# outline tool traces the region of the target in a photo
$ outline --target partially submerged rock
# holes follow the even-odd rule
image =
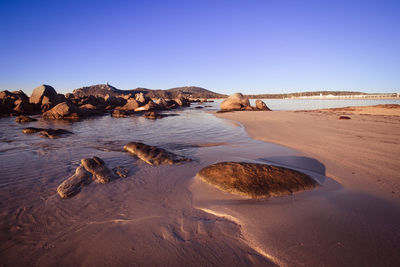
[[[38,120],[27,116],[21,115],[16,118],[16,122],[20,123],[31,122],[36,121]]]
[[[86,171],[84,167],[81,165],[76,169],[75,174],[70,177],[58,186],[57,191],[61,198],[67,198],[71,197],[80,192],[82,186],[90,184],[92,181],[92,175],[90,172]]]
[[[264,164],[260,164],[239,162],[221,162],[203,168],[198,174],[201,179],[214,186],[224,191],[249,196],[255,198],[260,198],[272,196],[291,195],[293,192],[311,189],[317,186],[317,182],[309,176],[300,172],[282,167]]]
[[[167,164],[171,165],[178,164],[185,162],[192,161],[189,159],[175,154],[158,147],[152,146],[137,142],[132,142],[124,146],[124,150],[125,150],[135,155],[142,160],[151,165],[156,165]]]
[[[81,160],[82,167],[83,166],[84,166],[86,170],[92,174],[93,174],[93,178],[98,182],[103,184],[107,183],[112,180],[116,176],[112,172],[105,164],[103,160],[97,157],[92,157],[94,158],[85,158]]]
[[[351,117],[342,115],[342,116],[339,117],[339,120],[347,120],[351,119]]]
[[[62,129],[56,129],[46,128],[48,129],[43,128],[27,127],[29,128],[25,128],[21,131],[25,134],[29,134],[40,133],[41,135],[41,136],[53,139],[61,137],[65,135],[73,134],[72,132]]]
[[[81,165],[76,169],[75,174],[70,177],[62,183],[61,183],[57,189],[57,193],[63,198],[67,198],[71,197],[80,192],[82,186],[87,185],[94,181],[104,184],[112,180],[118,176],[123,177],[127,177],[128,170],[120,166],[115,167],[112,172],[105,164],[103,160],[97,157],[91,158],[85,158],[81,160]]]
[[[246,110],[246,107],[250,107],[250,103],[248,98],[244,96],[240,93],[236,93],[234,94],[233,94],[223,101],[220,105],[221,110],[224,111]]]

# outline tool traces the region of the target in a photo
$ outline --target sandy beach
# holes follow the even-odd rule
[[[216,115],[219,117],[237,121],[244,125],[250,137],[260,140],[287,146],[302,152],[303,154],[319,160],[326,167],[326,175],[332,178],[345,187],[356,191],[365,192],[387,199],[391,199],[399,203],[400,199],[400,177],[398,171],[400,164],[400,108],[395,106],[391,107],[377,106],[369,107],[354,107],[304,111],[243,112],[226,113]],[[352,119],[338,119],[343,115],[350,117]]]

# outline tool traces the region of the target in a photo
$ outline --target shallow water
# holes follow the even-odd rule
[[[386,264],[396,262],[395,242],[399,241],[398,231],[399,213],[385,203],[361,195],[354,204],[346,206],[346,201],[356,195],[346,191],[337,183],[325,176],[325,168],[318,160],[307,158],[288,148],[250,139],[241,125],[217,118],[211,112],[217,108],[216,103],[194,104],[191,108],[170,112],[179,115],[153,121],[137,116],[118,119],[105,116],[72,123],[40,121],[22,125],[14,122],[14,118],[0,118],[0,222],[1,226],[0,257],[3,266],[28,265],[52,266],[56,264],[63,266],[82,265],[95,266],[118,265],[211,265],[215,266],[274,265],[327,265],[331,263],[347,265],[338,260],[342,247],[333,244],[338,236],[353,234],[357,238],[341,241],[358,255],[346,254],[344,263],[364,263],[377,255],[386,257]],[[216,162],[230,160],[269,163],[290,167],[308,173],[323,185],[317,190],[269,200],[256,201],[218,191],[194,177],[201,168]],[[71,199],[61,199],[56,193],[57,186],[74,172],[83,157],[100,156],[110,168],[121,164],[129,170],[129,177],[117,179],[106,185],[92,183]],[[132,140],[159,146],[184,156],[192,158],[193,162],[177,166],[150,166],[123,151],[123,146]],[[47,139],[34,135],[23,135],[21,129],[27,127],[57,127],[69,130],[75,134],[59,139]],[[376,221],[360,223],[364,217],[375,215],[378,208],[380,215],[391,219],[392,224],[375,226]],[[376,205],[376,209],[356,215],[364,202]],[[376,242],[369,249],[361,245],[365,242]],[[211,106],[200,110],[194,107],[206,105]]]

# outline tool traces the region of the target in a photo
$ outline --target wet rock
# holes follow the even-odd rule
[[[121,166],[117,166],[112,169],[114,173],[118,175],[119,177],[126,178],[128,174],[128,170],[125,168]]]
[[[16,122],[20,123],[31,122],[36,121],[38,120],[27,116],[21,115],[16,118]]]
[[[50,129],[43,129],[40,131],[40,135],[43,137],[48,137],[46,138],[54,139],[59,138],[65,135],[69,135],[74,133],[71,132],[63,129],[52,129],[48,128]]]
[[[29,98],[21,91],[16,91],[10,92],[6,90],[0,92],[0,116],[7,116],[18,115],[31,114],[34,108],[34,106],[33,105],[29,103]]]
[[[127,99],[126,99],[122,97],[118,97],[107,95],[106,94],[105,99],[104,97],[106,106],[117,107],[122,107],[127,104]]]
[[[147,112],[142,116],[148,119],[154,120],[157,119],[163,118],[167,116],[168,115],[161,114],[157,112],[151,111],[152,112]]]
[[[270,110],[265,103],[261,100],[257,100],[255,101],[256,109],[259,110],[270,111]]]
[[[348,116],[347,116],[341,116],[340,115],[339,120],[348,120],[352,118]]]
[[[124,110],[120,110],[116,109],[117,110],[114,110],[111,114],[112,117],[117,118],[125,118],[129,116],[130,114],[130,112]]]
[[[171,165],[178,164],[185,162],[191,161],[190,159],[180,156],[160,148],[136,142],[132,142],[124,146],[124,150],[125,150],[135,155],[142,160],[151,165],[155,165],[155,166],[163,164],[167,164]]]
[[[221,110],[224,111],[246,110],[246,107],[250,107],[250,103],[248,98],[243,96],[241,93],[236,93],[234,94],[233,94],[223,101],[220,105]]]
[[[275,166],[264,164],[259,164],[239,162],[221,162],[203,168],[198,174],[201,179],[214,186],[224,191],[249,196],[255,198],[260,198],[272,196],[291,195],[293,192],[311,189],[317,186],[317,182],[307,175],[300,172],[282,167]]]
[[[53,139],[61,137],[65,135],[69,135],[74,133],[71,132],[63,129],[52,129],[50,128],[46,129],[42,128],[28,127],[29,128],[25,128],[21,131],[25,134],[29,134],[40,133],[41,135],[41,136]]]
[[[86,170],[81,164],[76,170],[74,175],[73,175],[66,180],[58,186],[57,191],[61,198],[69,198],[75,195],[81,191],[82,186],[90,184],[92,181],[92,174]]]
[[[170,106],[166,100],[162,98],[158,98],[155,102],[160,108],[161,109],[169,109],[170,107]]]
[[[93,174],[93,176],[94,180],[100,183],[104,184],[110,182],[113,178],[114,180],[115,176],[111,170],[106,166],[103,160],[97,157],[92,157],[94,158],[86,158],[81,160],[81,163],[87,171]]]

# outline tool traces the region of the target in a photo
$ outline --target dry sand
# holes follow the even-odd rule
[[[263,141],[284,145],[299,151],[310,157],[317,159],[325,165],[326,175],[334,179],[346,188],[379,196],[388,199],[395,199],[399,204],[400,196],[400,177],[398,169],[400,165],[400,105],[379,105],[378,106],[341,108],[307,111],[238,112],[218,114],[219,117],[237,121],[243,124],[251,137]],[[351,120],[338,120],[341,115],[349,116]]]

